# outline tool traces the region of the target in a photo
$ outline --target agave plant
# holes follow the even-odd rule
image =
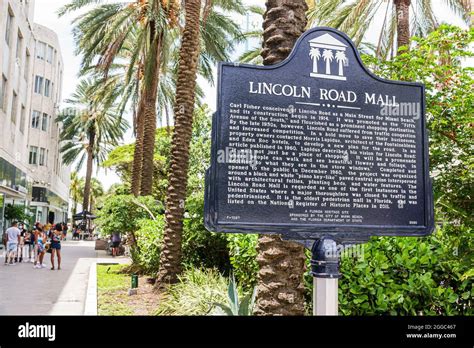
[[[241,301],[239,301],[239,296],[237,286],[234,275],[233,274],[229,282],[228,291],[228,304],[218,303],[214,303],[214,311],[210,314],[217,315],[240,316],[251,316],[253,313],[255,302],[256,288],[254,288],[253,292],[245,295]]]

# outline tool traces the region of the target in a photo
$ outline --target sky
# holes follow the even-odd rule
[[[72,13],[59,18],[56,14],[59,8],[70,2],[69,0],[36,0],[34,21],[50,28],[54,30],[58,35],[64,62],[63,100],[67,98],[73,93],[78,80],[78,74],[81,58],[75,54],[75,48],[72,35],[72,22],[81,12]],[[442,5],[440,0],[433,0],[436,15],[443,22],[447,22],[462,26],[462,21],[455,18],[446,6]],[[120,182],[119,178],[113,171],[100,168],[97,172],[97,178],[102,182],[105,189],[108,189],[112,184]],[[198,80],[204,91],[205,98],[204,100],[209,106],[211,110],[215,110],[216,102],[216,87],[208,84],[203,80]],[[264,7],[266,1],[262,0],[243,0],[244,5],[259,5]],[[249,20],[250,27],[261,27],[261,21],[259,17],[254,17]],[[134,141],[131,128],[124,137],[123,143],[130,143]],[[247,17],[234,18],[244,30],[247,25]],[[246,45],[241,45],[233,55],[233,60],[244,50]],[[85,168],[81,169],[80,174],[85,176]],[[131,125],[131,119],[130,115],[125,116]],[[370,34],[367,40],[371,41]]]

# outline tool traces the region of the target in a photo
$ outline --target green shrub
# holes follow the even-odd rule
[[[140,228],[136,231],[137,249],[139,251],[135,257],[135,262],[145,274],[153,275],[158,272],[160,259],[160,254],[163,236],[164,224],[164,220],[162,215],[159,215],[156,220],[146,219],[139,220],[138,224]]]
[[[220,274],[217,270],[205,269],[188,268],[180,278],[180,282],[169,287],[164,295],[158,306],[157,315],[208,315],[214,307],[214,303],[226,303],[228,298],[227,292],[229,280]]]
[[[343,258],[341,264],[342,277],[339,283],[340,312],[345,315],[377,315],[381,314],[400,315],[474,315],[472,299],[474,295],[472,284],[472,277],[465,276],[472,266],[467,258],[474,245],[471,232],[465,231],[465,244],[461,247],[459,237],[450,235],[448,226],[429,237],[419,238],[395,238],[391,237],[375,238],[365,245],[363,257],[355,258]]]
[[[188,196],[186,203],[186,217],[184,220],[183,243],[183,263],[188,266],[199,268],[215,268],[224,274],[229,274],[230,269],[229,254],[227,247],[227,241],[225,235],[220,233],[212,233],[206,230],[203,223],[203,196],[200,192],[199,194]]]
[[[246,290],[251,289],[257,284],[257,276],[259,268],[258,264],[256,260],[257,254],[258,234],[240,234],[236,233],[234,234],[227,234],[228,247],[230,256],[230,262],[232,266],[232,271],[238,281]]]
[[[138,222],[143,219],[151,219],[150,212],[156,217],[159,213],[163,212],[163,207],[161,203],[156,201],[152,196],[147,196],[135,197],[132,195],[112,195],[105,198],[103,206],[99,211],[96,223],[100,226],[102,234],[109,235],[115,232],[124,233],[122,234],[134,232],[138,229]]]

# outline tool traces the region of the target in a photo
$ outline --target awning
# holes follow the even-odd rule
[[[94,215],[87,211],[83,211],[74,215],[73,216],[73,220],[76,221],[81,220],[88,219],[92,220],[97,218],[98,217]]]

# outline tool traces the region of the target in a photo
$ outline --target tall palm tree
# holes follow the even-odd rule
[[[309,7],[308,16],[309,26],[331,26],[348,34],[359,47],[367,33],[379,30],[377,44],[375,49],[378,56],[385,58],[397,51],[401,46],[408,46],[411,35],[424,36],[436,28],[440,24],[433,10],[441,1],[468,24],[470,4],[468,0],[392,0],[388,1],[374,0],[308,0]],[[382,25],[378,28],[379,18],[383,18]]]
[[[163,47],[169,27],[177,25],[177,11],[178,1],[172,0],[165,2],[157,0],[137,0],[133,2],[109,3],[101,5],[82,16],[78,29],[79,52],[84,54],[83,67],[88,68],[98,56],[99,60],[97,65],[106,75],[125,42],[138,31],[133,52],[129,57],[132,61],[127,72],[128,80],[136,65],[140,65],[139,71],[142,75],[142,83],[138,89],[139,97],[137,113],[136,133],[137,137],[134,160],[134,172],[132,176],[132,190],[134,194],[149,195],[152,190],[154,145],[156,125],[156,109],[159,79],[159,71],[162,60]],[[101,2],[101,0],[72,0],[70,4],[65,6],[60,13],[76,10],[90,4]]]
[[[175,118],[175,124],[171,147],[171,157],[169,173],[169,183],[166,201],[164,238],[163,247],[160,256],[160,268],[158,274],[157,287],[176,282],[181,271],[181,264],[182,252],[181,248],[184,212],[184,204],[186,197],[188,168],[189,164],[189,146],[191,140],[197,76],[201,36],[201,0],[185,0],[185,24],[181,44],[176,91],[176,98],[174,110]],[[204,15],[211,9],[206,6]]]
[[[73,217],[77,212],[77,206],[80,201],[82,196],[84,183],[84,179],[78,175],[77,171],[72,171],[70,175],[70,184],[69,188],[70,192],[70,196],[73,203],[72,212]]]
[[[306,259],[303,246],[293,242],[283,241],[279,235],[264,234],[259,236],[257,261],[259,265],[256,310],[256,314],[263,315],[304,315],[304,290],[303,277]],[[265,65],[275,64],[285,59],[289,54],[299,36],[304,32],[307,23],[305,13],[308,8],[304,0],[267,0],[263,26],[264,31],[262,56]]]
[[[79,53],[83,55],[83,70],[88,72],[92,69],[101,73],[109,79],[111,71],[115,71],[113,79],[120,79],[122,88],[115,96],[120,98],[124,106],[131,97],[134,114],[134,126],[136,137],[132,177],[132,188],[134,195],[150,193],[152,176],[153,140],[156,121],[151,122],[151,118],[156,118],[156,112],[151,107],[153,100],[158,103],[158,111],[164,111],[166,118],[174,101],[174,88],[181,30],[178,24],[180,20],[179,1],[138,0],[126,3],[101,3],[105,0],[72,0],[70,4],[64,7],[60,13],[78,10],[84,6],[96,3],[100,4],[75,20],[76,26],[74,31]],[[243,12],[241,1],[219,0],[213,2],[223,8],[221,12],[215,11],[213,7],[203,28],[202,43],[203,48],[199,63],[200,73],[205,79],[212,81],[212,63],[222,60],[228,60],[227,50],[233,47],[233,41],[241,35],[238,26],[223,13]],[[150,118],[147,122],[145,114]]]
[[[76,90],[71,99],[65,101],[73,107],[68,108],[61,112],[55,121],[61,124],[62,130],[60,134],[61,147],[60,150],[63,155],[64,164],[71,164],[77,160],[76,170],[79,171],[86,161],[86,172],[83,196],[83,210],[88,210],[90,197],[92,175],[94,162],[98,165],[105,159],[108,153],[123,137],[123,135],[128,127],[126,120],[118,116],[114,108],[108,104],[105,108],[97,98],[92,87],[95,84],[90,79],[82,79],[77,86]]]

